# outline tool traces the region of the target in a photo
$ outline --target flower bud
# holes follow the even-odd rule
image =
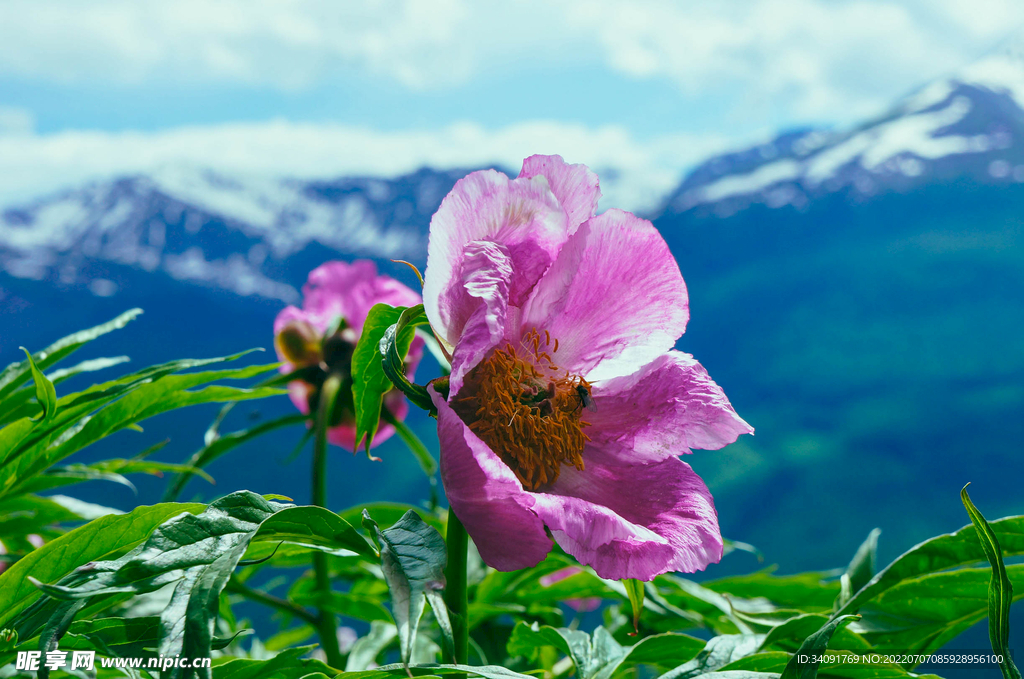
[[[320,364],[321,359],[320,337],[317,330],[311,323],[300,320],[292,320],[275,336],[275,345],[280,355],[288,362],[298,367],[303,367]]]

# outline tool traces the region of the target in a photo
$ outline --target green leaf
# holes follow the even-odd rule
[[[692,659],[662,675],[660,679],[692,679],[710,674],[738,660],[756,652],[763,639],[763,635],[747,634],[719,635],[709,640],[703,649]]]
[[[43,426],[25,427],[26,420],[19,420],[0,430],[0,497],[20,493],[19,486],[48,467],[100,439],[154,415],[190,405],[260,398],[283,393],[278,389],[259,388],[247,389],[213,385],[195,391],[190,388],[225,379],[245,379],[269,370],[272,366],[252,366],[244,368],[176,375],[150,368],[141,376],[124,378],[111,384],[97,385],[84,392],[60,399],[58,414]],[[177,362],[169,370],[212,362],[208,361]],[[214,361],[236,359],[239,355]]]
[[[347,679],[388,679],[392,677],[405,677],[411,675],[415,677],[426,677],[436,675],[442,676],[449,675],[467,675],[489,679],[535,679],[529,675],[521,674],[503,667],[495,666],[444,665],[440,664],[425,664],[411,665],[407,667],[401,664],[391,664],[370,670],[354,672],[349,672],[338,676]]]
[[[903,580],[956,567],[977,563],[985,560],[985,555],[972,523],[953,533],[934,537],[915,546],[903,554],[876,575],[836,612],[842,614],[857,611],[863,603],[873,598]],[[1024,516],[1011,516],[991,522],[990,526],[1002,547],[1004,556],[1024,555]]]
[[[37,401],[42,410],[40,417],[32,421],[37,422],[52,419],[56,413],[57,403],[55,388],[53,384],[37,367],[34,362],[31,354],[24,347],[20,347],[26,356],[26,360],[28,363],[35,386],[35,393]]]
[[[795,655],[790,659],[782,673],[781,679],[816,679],[819,663],[815,658],[825,652],[831,639],[836,630],[854,620],[860,619],[856,615],[845,615],[828,621],[818,630],[812,634],[803,642]]]
[[[395,525],[382,531],[373,523],[373,530],[380,545],[381,567],[390,591],[393,613],[398,629],[400,646],[403,663],[408,664],[425,604],[429,602],[439,623],[450,628],[447,618],[447,609],[441,597],[445,584],[444,570],[447,564],[447,552],[444,540],[438,531],[424,522],[414,511],[408,511]],[[364,517],[369,520],[369,515],[364,513]]]
[[[868,662],[861,656],[845,651],[829,650],[828,655],[835,659],[821,664],[818,669],[818,679],[942,679],[931,674],[925,675],[912,674],[898,664],[878,662]],[[733,662],[721,668],[723,674],[731,672],[747,672],[754,676],[771,676],[778,677],[793,656],[789,653],[776,651],[758,653]]]
[[[0,628],[11,627],[11,621],[41,596],[38,589],[27,579],[30,575],[44,582],[57,581],[73,570],[91,562],[115,557],[140,543],[159,525],[170,518],[188,512],[195,513],[203,510],[205,505],[168,503],[159,505],[139,507],[127,514],[101,517],[47,543],[16,562],[0,575],[0,599],[4,604],[0,609]]]
[[[38,583],[37,587],[54,599],[38,601],[14,622],[19,631],[48,611],[51,619],[43,627],[44,634],[52,629],[53,644],[76,611],[62,609],[67,602],[78,602],[83,606],[95,597],[110,594],[151,592],[174,582],[171,599],[160,616],[159,656],[209,657],[213,640],[214,619],[218,613],[220,594],[261,523],[281,508],[248,491],[239,491],[216,501],[200,514],[181,514],[157,527],[145,542],[118,559],[91,563],[85,568],[80,568],[53,584]],[[209,676],[209,669],[175,668],[161,672],[162,679],[172,679]]]
[[[774,646],[789,651],[796,651],[804,640],[826,625],[830,620],[829,616],[822,614],[805,614],[792,618],[768,631],[760,649],[764,650]],[[867,651],[872,647],[864,638],[852,631],[847,625],[834,631],[830,648],[854,651]]]
[[[409,382],[405,374],[404,360],[415,333],[415,327],[429,324],[422,304],[404,310],[396,323],[386,329],[380,341],[379,352],[382,357],[382,369],[392,384],[404,393],[412,403],[425,410],[432,413],[435,409],[426,388]]]
[[[533,656],[537,649],[547,646],[553,646],[571,659],[575,667],[578,679],[604,679],[611,676],[627,653],[604,627],[598,627],[592,635],[582,631],[548,626],[530,625],[520,621],[514,629],[507,645],[509,656]]]
[[[634,633],[639,633],[639,621],[644,601],[644,582],[638,580],[626,579],[621,581],[626,590],[632,610]]]
[[[336,514],[322,507],[310,506],[283,508],[262,523],[252,539],[252,543],[263,542],[283,542],[312,547],[338,555],[345,555],[353,553],[376,559],[377,553],[352,525]]]
[[[772,567],[749,574],[718,579],[702,583],[706,589],[716,592],[751,599],[758,597],[765,597],[780,607],[797,609],[809,612],[832,612],[834,602],[840,591],[840,584],[833,579],[828,579],[828,573],[814,572],[782,576],[775,575]]]
[[[370,630],[366,635],[358,639],[350,649],[345,668],[346,672],[365,670],[369,668],[371,664],[375,664],[378,656],[397,638],[398,632],[396,626],[388,622],[376,621],[370,623]]]
[[[366,450],[369,451],[379,425],[384,394],[393,387],[383,370],[381,356],[379,349],[380,342],[387,328],[397,323],[406,307],[395,307],[385,304],[376,304],[369,311],[352,358],[352,389],[356,423],[355,450],[358,451],[361,444],[365,443]]]
[[[33,362],[38,370],[45,370],[87,343],[105,334],[124,327],[129,322],[142,313],[142,309],[134,309],[120,315],[115,319],[92,328],[74,333],[63,338],[52,344],[45,349],[32,355]],[[6,412],[4,405],[9,394],[26,381],[30,376],[29,361],[9,364],[0,374],[0,412]]]
[[[1010,606],[1013,599],[1013,588],[1004,565],[1001,548],[998,539],[983,515],[970,500],[966,484],[960,493],[962,501],[978,534],[979,540],[992,569],[988,598],[988,622],[990,641],[993,653],[1002,657],[1004,661],[999,665],[1004,679],[1021,679],[1021,675],[1012,660],[1009,649],[1009,618]]]
[[[969,568],[929,574],[906,580],[888,589],[861,607],[862,619],[854,629],[880,651],[898,651],[902,653],[928,653],[940,648],[968,628],[984,619],[988,611],[988,595],[992,569],[987,568]],[[1019,599],[1024,588],[1024,565],[1011,565],[1005,569],[1016,591],[1014,599]]]
[[[840,579],[841,589],[836,608],[842,607],[854,594],[868,583],[874,575],[878,538],[881,532],[880,528],[875,528],[869,534],[865,541],[861,544],[847,568]]]
[[[235,658],[227,660],[213,667],[213,678],[218,679],[299,679],[318,672],[330,677],[335,677],[338,673],[319,660],[301,657],[310,652],[311,647],[299,647],[282,651],[269,660],[261,660],[246,658]]]
[[[378,502],[355,506],[339,512],[340,516],[353,526],[362,523],[364,509],[374,517],[373,521],[380,526],[389,527],[398,522],[408,511],[421,512],[422,508],[403,503],[391,502]],[[434,514],[428,514],[424,517],[420,516],[423,520],[436,529],[441,530],[445,524]]]

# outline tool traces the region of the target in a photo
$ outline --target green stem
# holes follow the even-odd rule
[[[453,511],[449,508],[448,515],[446,537],[448,552],[448,561],[445,573],[446,580],[445,601],[449,611],[454,636],[455,658],[446,658],[446,661],[461,664],[468,664],[468,604],[467,581],[467,560],[468,536],[464,527]]]
[[[326,478],[327,448],[327,432],[332,411],[342,381],[340,376],[332,373],[325,381],[321,389],[315,425],[316,429],[312,473],[312,504],[326,508],[327,483]],[[321,607],[317,615],[317,627],[321,645],[325,653],[327,664],[334,668],[339,669],[344,667],[344,659],[338,643],[336,622],[333,613]],[[327,599],[331,589],[327,555],[318,551],[313,553],[313,564],[317,590]]]
[[[226,591],[239,594],[246,598],[301,619],[311,625],[316,625],[318,621],[317,616],[288,600],[253,589],[235,579],[231,579],[226,586]]]

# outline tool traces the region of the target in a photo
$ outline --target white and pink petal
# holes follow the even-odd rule
[[[537,493],[534,509],[549,528],[558,544],[581,563],[592,567],[599,576],[609,579],[636,579],[648,581],[660,574],[671,571],[696,572],[722,559],[723,543],[711,494],[700,477],[678,458],[670,458],[661,462],[644,465],[616,465],[587,460],[583,471],[564,466],[558,479],[546,493]]]
[[[595,411],[586,413],[584,417],[589,423],[585,430],[590,440],[587,449],[588,459],[617,460],[621,463],[650,463],[687,453],[695,449],[716,450],[732,443],[741,435],[753,433],[753,428],[739,417],[721,388],[691,355],[673,350],[657,358],[634,373],[597,382],[592,388]]]
[[[631,373],[669,350],[683,333],[689,317],[686,287],[676,262],[663,238],[650,222],[619,210],[610,210],[584,223],[566,242],[555,261],[536,285],[522,313],[521,330],[524,334],[531,329],[546,330],[559,341],[559,350],[553,357],[558,365],[591,381]]]

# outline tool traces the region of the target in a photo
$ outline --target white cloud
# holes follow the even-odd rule
[[[782,101],[795,116],[847,120],[877,107],[916,85],[973,59],[1024,22],[1024,4],[1016,0],[724,0],[713,2],[661,0],[524,0],[514,3],[482,3],[471,0],[367,0],[359,3],[322,0],[164,0],[145,4],[130,0],[8,0],[0,5],[0,73],[62,81],[111,80],[132,83],[171,80],[186,82],[228,82],[299,89],[347,72],[387,79],[413,89],[439,88],[483,78],[503,69],[557,69],[585,64],[639,78],[665,77],[696,97],[714,88],[742,93],[739,110]]]
[[[0,205],[24,201],[38,194],[93,179],[136,173],[157,172],[174,165],[198,166],[233,174],[319,178],[347,175],[393,176],[427,166],[438,168],[470,168],[494,163],[517,172],[523,158],[534,153],[559,153],[570,162],[585,162],[602,176],[603,206],[639,210],[650,208],[679,182],[685,169],[709,154],[723,150],[734,140],[706,135],[668,135],[641,141],[619,126],[592,127],[548,121],[525,122],[490,130],[473,123],[458,123],[445,128],[386,132],[348,125],[295,123],[280,121],[184,127],[149,133],[80,131],[0,137]]]
[[[9,135],[22,135],[31,133],[34,128],[34,117],[28,109],[0,105],[0,136]]]

